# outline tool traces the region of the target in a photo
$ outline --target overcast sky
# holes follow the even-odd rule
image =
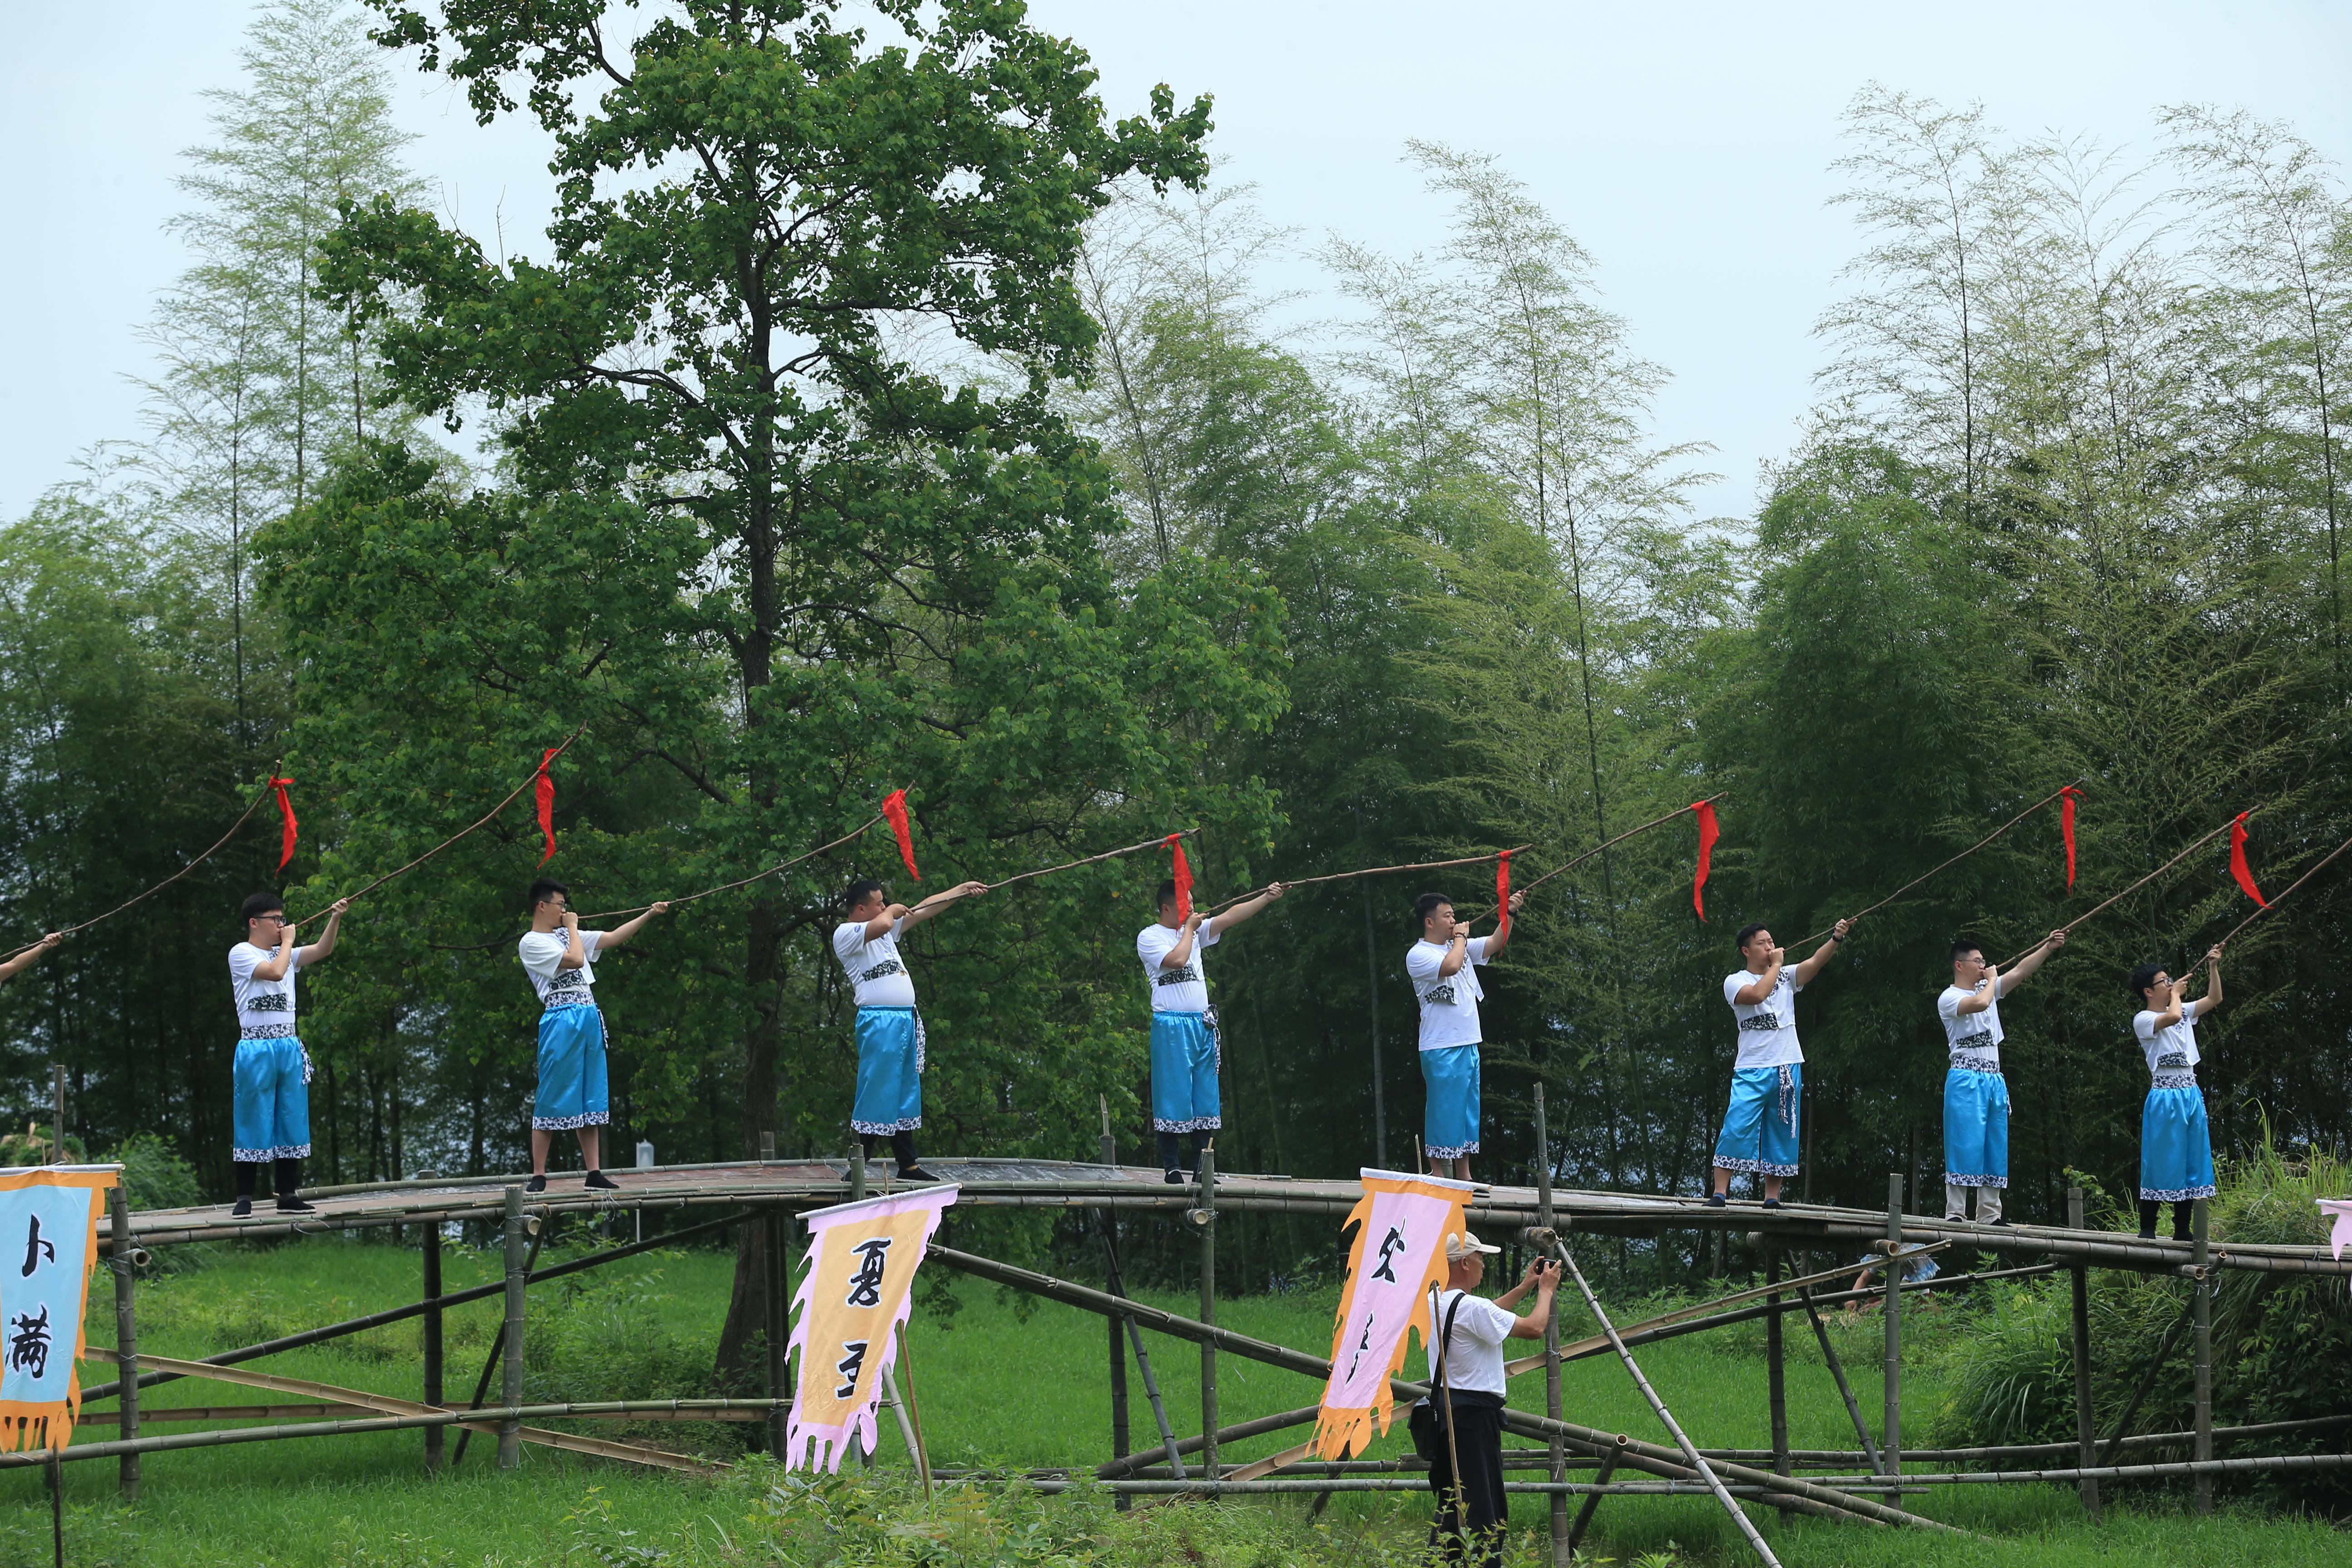
[[[1388,4],[1388,0],[1034,0],[1034,16],[1093,52],[1113,112],[1135,113],[1153,82],[1216,97],[1214,147],[1227,180],[1255,183],[1264,214],[1315,244],[1332,232],[1400,252],[1440,245],[1444,210],[1398,160],[1408,136],[1495,153],[1592,253],[1607,303],[1631,323],[1635,347],[1675,376],[1655,410],[1662,440],[1712,442],[1722,479],[1696,498],[1703,516],[1750,511],[1759,463],[1788,450],[1808,402],[1822,348],[1811,332],[1856,243],[1845,211],[1829,207],[1840,110],[1871,79],[1956,104],[1981,100],[1993,121],[2019,133],[2054,129],[2150,148],[2152,108],[2186,100],[2213,102],[2289,121],[2332,157],[2352,159],[2352,103],[2342,71],[2352,54],[2352,6],[2315,0],[2201,5],[2034,3],[1929,8],[1864,5]],[[206,136],[204,89],[233,83],[247,6],[205,0],[110,0],[72,5],[0,0],[0,125],[8,238],[0,247],[0,518],[16,518],[96,441],[137,437],[147,355],[138,335],[157,294],[186,263],[163,221],[184,204],[173,185],[184,149]],[[413,164],[469,229],[502,227],[508,250],[543,254],[547,147],[527,123],[479,129],[460,97],[401,64],[396,100]],[[1317,284],[1302,259],[1276,281]]]

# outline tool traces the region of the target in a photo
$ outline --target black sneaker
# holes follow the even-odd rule
[[[1166,1184],[1181,1185],[1185,1184],[1186,1179],[1182,1173],[1174,1169],[1167,1169],[1164,1173],[1164,1180]]]
[[[2009,1218],[2004,1215],[1984,1223],[1992,1227],[2008,1227],[2011,1223]]]
[[[1721,1193],[1710,1193],[1706,1199],[1706,1206],[1720,1208],[1727,1206],[1727,1200],[1726,1194]]]
[[[1761,1208],[1769,1210],[1779,1210],[1781,1206],[1780,1199],[1773,1198],[1765,1198],[1760,1205]]]
[[[584,1180],[584,1186],[595,1190],[618,1191],[618,1184],[599,1169],[587,1172]]]
[[[541,1194],[547,1190],[547,1177],[542,1173],[535,1173],[525,1184],[524,1190],[530,1194]]]
[[[899,1181],[910,1183],[935,1183],[940,1179],[919,1165],[900,1166],[896,1174]]]
[[[292,1194],[280,1194],[276,1201],[277,1212],[283,1214],[304,1214],[316,1212],[314,1205]]]
[[[249,1217],[253,1211],[252,1199],[248,1196],[240,1196],[235,1200],[232,1210],[232,1217]]]

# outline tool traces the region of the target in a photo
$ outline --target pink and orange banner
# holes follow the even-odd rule
[[[871,1454],[878,1436],[875,1411],[897,1350],[893,1331],[909,1315],[911,1283],[944,1210],[956,1201],[960,1188],[952,1184],[921,1188],[809,1212],[803,1216],[813,1234],[803,1281],[793,1304],[800,1313],[788,1345],[799,1352],[799,1375],[786,1435],[783,1460],[787,1469],[819,1468],[837,1472],[851,1438]]]
[[[1363,1451],[1378,1431],[1384,1436],[1392,1422],[1391,1380],[1404,1362],[1409,1329],[1426,1343],[1431,1337],[1430,1292],[1447,1278],[1442,1242],[1448,1231],[1464,1231],[1474,1184],[1428,1176],[1366,1169],[1360,1172],[1365,1194],[1344,1223],[1356,1228],[1333,1343],[1332,1370],[1324,1393],[1313,1447],[1318,1458],[1336,1461]]]

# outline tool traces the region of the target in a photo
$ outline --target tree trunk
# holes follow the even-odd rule
[[[740,1158],[757,1158],[761,1134],[776,1127],[776,1056],[781,1035],[782,972],[779,958],[779,910],[772,899],[754,902],[749,919],[748,977],[753,1009],[746,1037],[747,1053],[740,1115]],[[717,1352],[717,1370],[730,1389],[751,1391],[765,1387],[768,1268],[762,1226],[747,1223],[737,1227],[737,1261],[728,1312]]]

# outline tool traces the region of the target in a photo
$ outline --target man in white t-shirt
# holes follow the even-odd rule
[[[1977,1223],[2005,1226],[2001,1194],[2007,1181],[2010,1101],[1999,1051],[2005,1036],[1999,1002],[2031,975],[2067,940],[2064,930],[2056,930],[2005,975],[1985,962],[1980,944],[1971,938],[1957,939],[1950,950],[1954,983],[1940,994],[1936,1007],[1948,1038],[1948,1065],[1944,1095],[1947,1219],[1968,1220],[1968,1193],[1977,1192]]]
[[[2142,1117],[2139,1200],[2140,1237],[2153,1240],[2161,1204],[2174,1204],[2174,1240],[2187,1241],[2192,1238],[2193,1202],[2217,1194],[2208,1118],[2195,1070],[2200,1057],[2195,1036],[2197,1024],[2222,1003],[2221,946],[2217,944],[2206,953],[2207,988],[2201,998],[2185,999],[2189,978],[2172,979],[2159,964],[2143,964],[2130,975],[2126,986],[2142,1005],[2133,1022],[2151,1075]]]
[[[230,949],[228,961],[239,1026],[239,1039],[233,1064],[233,1148],[236,1216],[250,1215],[259,1168],[273,1163],[278,1212],[310,1213],[313,1206],[299,1198],[299,1163],[311,1151],[307,1087],[312,1075],[310,1061],[296,1027],[296,973],[332,954],[348,900],[332,903],[318,942],[298,948],[295,926],[285,920],[280,896],[264,890],[243,900],[247,939]]]
[[[863,879],[850,884],[845,896],[845,921],[833,931],[832,945],[852,984],[856,1006],[857,1077],[851,1122],[870,1160],[881,1137],[890,1138],[900,1181],[934,1181],[918,1163],[912,1131],[921,1125],[921,1075],[926,1064],[926,1036],[910,975],[898,950],[899,938],[953,902],[987,892],[986,883],[969,880],[911,907],[887,901],[884,883]]]
[[[1725,1205],[1733,1171],[1757,1172],[1764,1186],[1763,1207],[1778,1208],[1783,1178],[1800,1170],[1800,1123],[1803,1056],[1795,1026],[1793,996],[1811,982],[1847,936],[1853,921],[1839,920],[1824,945],[1792,969],[1784,968],[1784,954],[1763,924],[1748,924],[1736,934],[1736,946],[1746,965],[1724,978],[1722,992],[1737,1020],[1738,1041],[1730,1100],[1714,1154],[1713,1186],[1706,1201],[1710,1207]]]
[[[1178,1184],[1198,1171],[1200,1152],[1221,1124],[1221,1052],[1217,1018],[1208,995],[1201,953],[1283,895],[1285,887],[1277,882],[1230,910],[1212,916],[1196,910],[1181,918],[1175,882],[1163,879],[1157,893],[1158,921],[1139,931],[1136,949],[1150,990],[1151,1021],[1149,1046],[1153,1122],[1166,1184]]]
[[[667,902],[657,902],[611,931],[582,931],[564,883],[542,878],[530,886],[531,930],[519,941],[519,956],[542,1005],[537,1055],[537,1085],[530,1132],[532,1172],[525,1189],[532,1194],[546,1191],[548,1159],[554,1131],[573,1130],[583,1154],[586,1187],[612,1191],[618,1185],[601,1170],[599,1129],[610,1121],[606,1032],[593,993],[595,959],[627,943],[653,916],[667,912]]]
[[[5,982],[38,962],[59,945],[64,939],[62,932],[50,932],[21,952],[0,963],[0,982]]]
[[[1482,1026],[1477,1005],[1484,993],[1475,970],[1499,956],[1509,941],[1512,921],[1524,900],[1524,891],[1514,892],[1492,936],[1472,939],[1468,921],[1457,921],[1450,900],[1439,893],[1423,894],[1414,908],[1422,934],[1406,954],[1406,970],[1420,1005],[1419,1058],[1425,1084],[1424,1151],[1433,1175],[1471,1181],[1469,1155],[1480,1150]]]
[[[1532,1258],[1520,1283],[1490,1301],[1472,1294],[1483,1282],[1486,1257],[1501,1251],[1465,1230],[1446,1235],[1447,1284],[1433,1299],[1432,1327],[1426,1345],[1438,1441],[1429,1483],[1439,1502],[1431,1544],[1444,1549],[1445,1561],[1497,1568],[1507,1527],[1507,1502],[1504,1484],[1501,1414],[1506,1403],[1505,1342],[1513,1339],[1542,1341],[1553,1318],[1555,1296],[1562,1269],[1557,1261]],[[1515,1308],[1532,1291],[1536,1299],[1530,1311],[1520,1317]]]

